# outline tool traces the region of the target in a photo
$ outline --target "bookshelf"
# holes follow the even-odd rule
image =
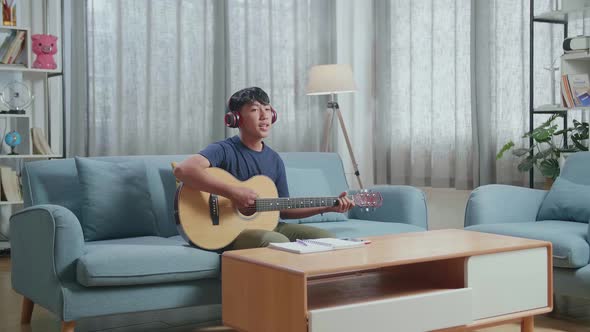
[[[12,64],[0,63],[0,91],[10,82],[22,82],[28,87],[34,97],[33,102],[25,108],[25,114],[14,114],[0,113],[0,167],[8,167],[20,174],[23,165],[28,161],[53,158],[63,158],[65,154],[66,119],[64,103],[63,78],[63,45],[64,27],[63,20],[64,0],[18,0],[16,26],[6,26],[0,25],[0,49],[6,38],[20,31],[24,32],[25,36],[23,49]],[[32,41],[31,36],[35,34],[49,34],[57,36],[57,53],[54,58],[57,65],[57,69],[42,69],[32,68],[36,56],[32,51]],[[23,207],[23,201],[13,199],[9,201],[0,201],[0,232],[9,236],[8,225],[8,218]],[[40,128],[51,150],[49,154],[35,154],[31,128]],[[15,130],[20,134],[22,139],[21,143],[16,149],[17,155],[9,155],[10,148],[4,143],[4,135],[11,130]],[[8,237],[0,235],[0,251],[4,248],[9,248]],[[0,102],[0,111],[5,111],[9,107]]]
[[[534,0],[529,0],[530,6],[530,31],[529,48],[530,52],[529,65],[529,128],[531,132],[534,128],[534,120],[536,115],[561,114],[563,117],[563,125],[566,129],[568,122],[568,114],[572,114],[572,112],[584,112],[590,110],[590,107],[564,107],[560,104],[554,105],[545,105],[535,106],[534,99],[534,50],[535,24],[556,24],[563,25],[563,38],[568,38],[568,22],[573,19],[590,15],[590,7],[581,8],[566,10],[555,10],[542,13],[535,15],[534,10]],[[590,73],[590,52],[581,52],[579,53],[564,53],[560,58],[560,76],[566,74]],[[534,167],[529,172],[529,187],[534,188]],[[568,145],[567,133],[563,133],[563,139],[564,145]],[[534,144],[532,136],[529,140],[530,147]],[[561,87],[561,79],[559,83]]]

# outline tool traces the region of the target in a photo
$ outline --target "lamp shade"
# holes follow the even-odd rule
[[[331,64],[329,65],[320,65],[312,67],[309,72],[308,82],[306,91],[308,95],[318,95],[344,93],[355,92],[356,89],[351,68],[349,64]]]

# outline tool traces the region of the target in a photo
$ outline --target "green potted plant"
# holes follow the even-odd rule
[[[554,181],[560,174],[560,158],[565,154],[573,153],[581,151],[589,151],[585,141],[589,139],[589,124],[586,122],[580,122],[573,119],[573,127],[569,127],[558,131],[558,125],[553,123],[555,119],[564,117],[561,113],[551,115],[548,120],[532,130],[524,134],[521,138],[527,138],[532,137],[533,141],[533,145],[528,148],[516,148],[512,150],[512,154],[518,157],[523,157],[518,166],[518,170],[522,172],[529,172],[533,167],[537,168],[546,179],[544,188],[549,189]],[[515,147],[514,141],[508,141],[497,154],[496,159],[501,159],[504,153]],[[565,132],[571,145],[565,145],[561,142],[557,142],[558,138],[562,137]]]

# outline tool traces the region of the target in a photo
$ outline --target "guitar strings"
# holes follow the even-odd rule
[[[245,212],[258,211],[269,211],[268,208],[271,208],[270,212],[275,209],[296,208],[318,207],[325,206],[330,206],[330,201],[336,202],[338,198],[336,197],[313,197],[311,198],[297,198],[261,199],[254,205],[249,206],[240,210]]]
[[[238,210],[248,212],[256,212],[273,211],[291,208],[304,208],[313,207],[330,206],[330,201],[336,203],[339,197],[313,197],[309,198],[267,198],[257,199],[256,205],[252,205]],[[370,202],[374,200],[370,198],[357,201],[353,195],[353,200],[357,206],[366,206],[373,207],[377,205]]]

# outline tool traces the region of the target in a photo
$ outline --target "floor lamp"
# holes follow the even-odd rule
[[[340,123],[353,165],[353,166],[360,188],[363,189],[359,171],[346,128],[338,104],[334,98],[336,94],[356,92],[351,66],[344,64],[332,64],[330,65],[322,65],[314,66],[310,69],[307,87],[307,95],[330,95],[330,99],[327,106],[328,110],[324,125],[324,135],[322,145],[322,151],[328,151],[328,144],[334,113],[338,118]]]

